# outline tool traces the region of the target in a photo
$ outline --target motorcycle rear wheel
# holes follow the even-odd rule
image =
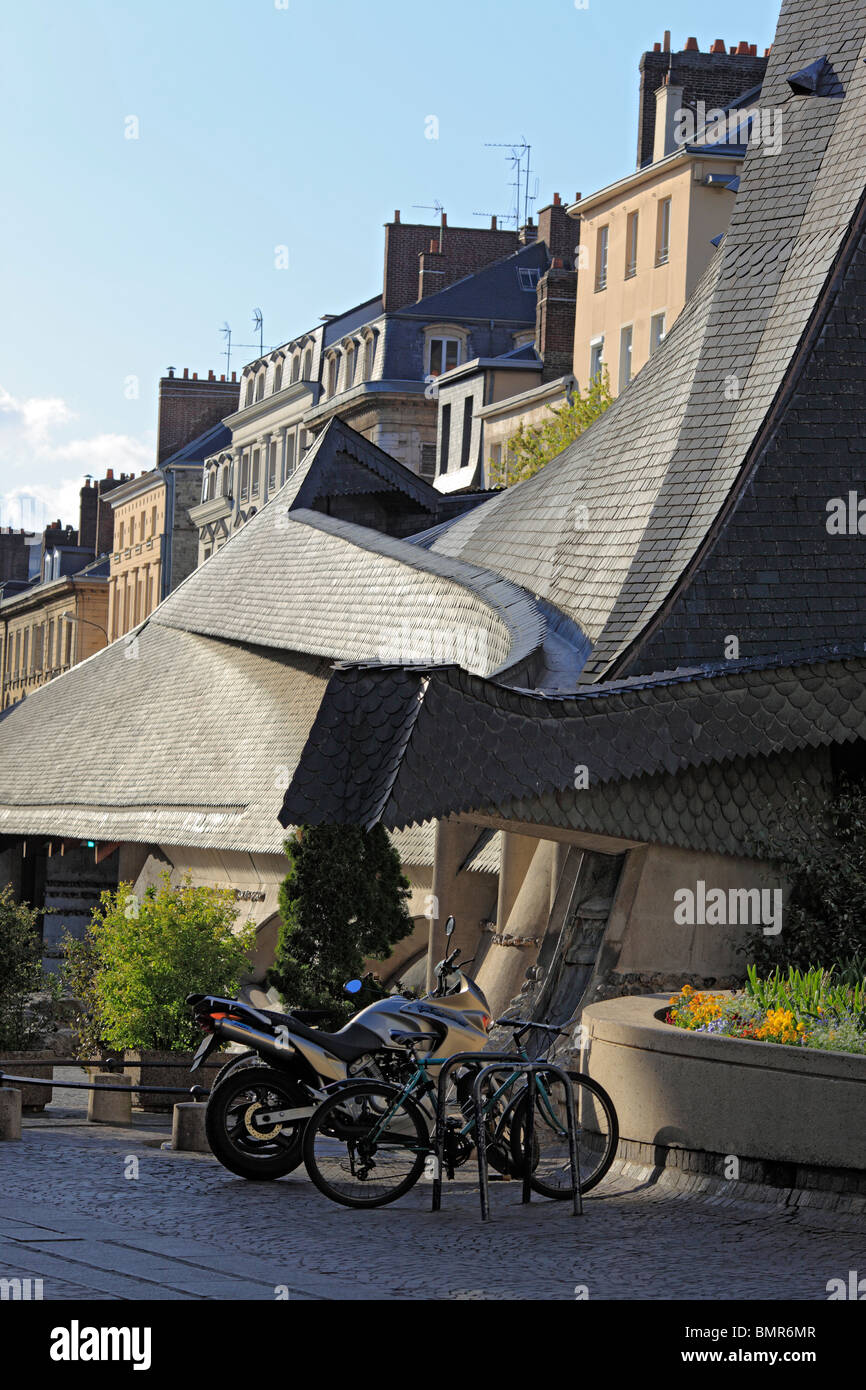
[[[228,1170],[248,1180],[275,1180],[295,1170],[302,1162],[302,1143],[306,1120],[258,1129],[254,1118],[256,1111],[302,1107],[309,1102],[298,1082],[288,1073],[262,1065],[245,1065],[233,1069],[212,1091],[208,1101],[205,1119],[206,1133],[212,1152]]]

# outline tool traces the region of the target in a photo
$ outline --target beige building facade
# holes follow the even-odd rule
[[[105,577],[85,576],[67,576],[37,585],[0,603],[0,686],[4,710],[59,675],[102,649],[107,643],[108,586]]]
[[[682,89],[663,87],[658,93],[656,158],[643,168],[569,207],[569,215],[580,222],[580,260],[575,321],[574,374],[582,390],[606,364],[612,393],[618,396],[664,339],[716,252],[713,241],[727,230],[746,147],[677,144],[675,116]]]
[[[108,635],[112,642],[142,622],[158,605],[196,566],[199,535],[189,515],[189,509],[199,497],[202,470],[199,465],[174,465],[168,464],[145,473],[116,489],[110,496],[114,517],[114,540],[110,563],[108,587]]]

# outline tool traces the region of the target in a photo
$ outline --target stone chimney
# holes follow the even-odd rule
[[[678,113],[683,109],[684,87],[670,84],[666,78],[664,84],[655,92],[656,104],[653,153],[653,163],[674,152],[677,147],[675,135],[678,119]]]

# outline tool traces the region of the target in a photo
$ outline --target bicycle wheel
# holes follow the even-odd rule
[[[544,1075],[537,1079],[532,1160],[532,1187],[538,1194],[557,1199],[569,1199],[573,1193],[570,1163],[565,1092],[562,1082],[554,1075]],[[596,1186],[609,1170],[615,1155],[619,1139],[618,1121],[612,1101],[604,1089],[584,1073],[568,1072],[573,1092],[578,1145],[580,1189],[583,1194]],[[525,1171],[524,1142],[528,1098],[525,1093],[515,1104],[510,1125],[513,1163],[517,1174],[522,1177]]]
[[[484,1108],[488,1164],[494,1171],[503,1174],[513,1175],[513,1166],[510,1137],[506,1112],[509,1108],[509,1093],[498,1094],[503,1078],[509,1074],[507,1065],[501,1074],[488,1076],[482,1084],[482,1097]],[[464,1120],[472,1126],[468,1136],[471,1146],[475,1144],[475,1118],[472,1094],[474,1082],[479,1070],[479,1066],[470,1066],[456,1081],[456,1098]],[[473,1149],[468,1148],[467,1158]]]
[[[320,1105],[307,1125],[302,1153],[310,1179],[322,1193],[335,1202],[354,1208],[373,1208],[393,1202],[410,1189],[421,1175],[430,1150],[428,1126],[420,1110],[397,1086],[382,1082],[351,1082],[342,1086]]]

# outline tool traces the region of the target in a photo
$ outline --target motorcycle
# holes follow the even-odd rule
[[[307,1120],[336,1084],[365,1077],[401,1084],[409,1076],[410,1053],[405,1043],[398,1046],[393,1035],[435,1035],[442,1056],[484,1049],[491,1020],[489,1006],[481,989],[455,965],[459,947],[436,966],[437,988],[421,999],[407,991],[368,1004],[335,1034],[310,1025],[319,1014],[260,1009],[241,1001],[193,993],[186,999],[206,1035],[190,1067],[195,1071],[220,1043],[241,1044],[246,1050],[229,1060],[215,1078],[207,1104],[205,1127],[213,1154],[233,1173],[251,1180],[272,1180],[288,1174],[301,1164],[303,1135]],[[446,921],[446,942],[454,932],[454,917]],[[350,981],[346,987],[350,993],[360,990],[362,981]]]

